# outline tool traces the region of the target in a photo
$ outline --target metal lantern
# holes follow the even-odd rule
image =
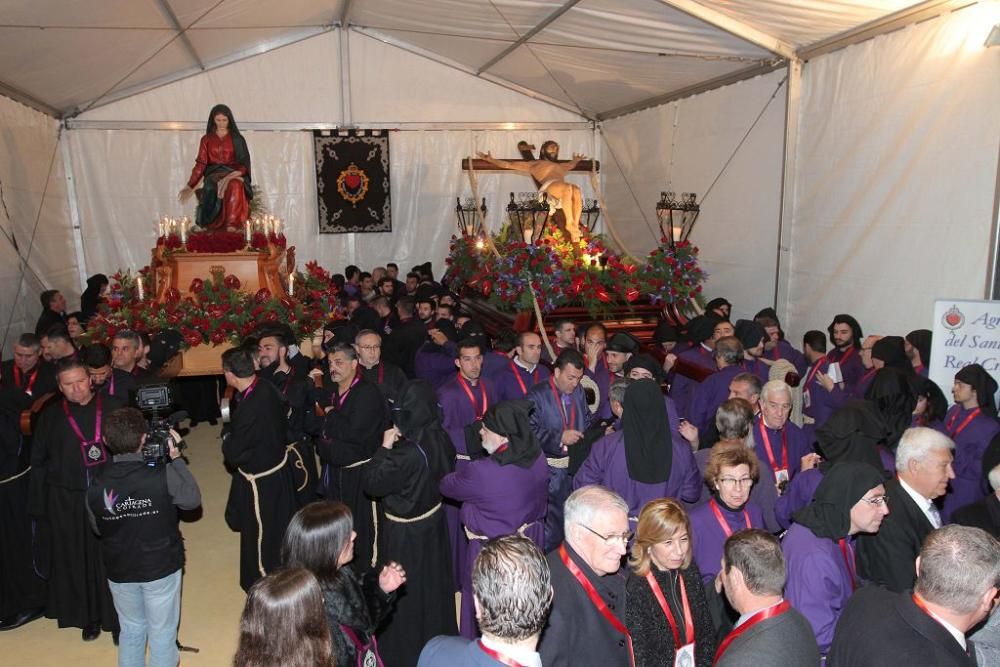
[[[515,198],[515,194],[510,192],[510,201],[507,207],[507,214],[511,225],[518,238],[529,244],[535,244],[541,237],[550,214],[547,194],[541,193],[540,197],[535,193],[521,193],[519,200]]]
[[[460,197],[457,200],[456,212],[458,228],[461,234],[467,237],[480,236],[482,231],[487,212],[485,198],[483,198],[480,207],[477,208],[474,199],[468,197],[464,203]]]
[[[656,205],[656,212],[661,234],[671,246],[682,241],[686,241],[700,212],[700,205],[696,202],[697,193],[682,193],[680,200],[675,199],[674,192],[661,192],[661,196]]]
[[[597,199],[585,199],[586,206],[581,211],[580,225],[589,232],[593,232],[600,216],[600,207]]]

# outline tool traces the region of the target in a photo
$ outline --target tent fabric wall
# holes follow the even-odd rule
[[[603,123],[605,195],[614,226],[634,257],[643,257],[655,246],[660,235],[654,205],[670,182],[677,195],[685,191],[698,193],[703,208],[690,239],[700,248],[701,265],[710,273],[706,288],[706,296],[726,296],[734,305],[734,317],[747,317],[773,302],[782,170],[782,151],[785,105],[784,74],[783,70]],[[751,126],[753,130],[707,196],[706,192]],[[764,111],[756,127],[752,123]]]
[[[59,289],[66,295],[71,309],[76,309],[82,287],[79,283],[61,153],[59,149],[59,124],[54,119],[4,97],[0,97],[0,184],[3,194],[3,205],[0,209],[0,225],[3,229],[0,245],[0,329],[5,356],[10,356],[13,343],[21,333],[33,330],[41,308],[37,296],[45,288]],[[10,239],[16,240],[21,257],[27,259],[31,270],[25,270],[22,282],[22,262]]]
[[[978,5],[811,61],[804,67],[787,298],[778,306],[787,312],[786,329],[796,341],[807,328],[825,329],[835,313],[848,312],[856,316],[866,333],[901,334],[916,328],[932,328],[933,302],[937,297],[982,298],[986,278],[1000,131],[1000,49],[982,46],[990,26]]]

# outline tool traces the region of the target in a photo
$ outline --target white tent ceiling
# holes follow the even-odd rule
[[[792,57],[805,58],[931,14],[970,4],[973,0],[737,0],[317,0],[104,0],[95,3],[72,0],[5,0],[0,7],[0,92],[58,117],[70,116],[156,86],[283,46],[338,27],[349,27],[598,120],[666,100],[673,96],[763,73]]]

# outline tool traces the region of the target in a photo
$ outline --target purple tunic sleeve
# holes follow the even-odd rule
[[[784,494],[777,499],[774,510],[776,520],[782,529],[787,529],[793,524],[792,515],[809,504],[823,476],[816,468],[804,471],[792,478]]]
[[[605,475],[610,463],[611,455],[617,447],[623,447],[624,434],[620,432],[615,432],[599,439],[593,446],[589,455],[573,479],[573,486],[574,490],[590,484],[596,484],[607,485]]]

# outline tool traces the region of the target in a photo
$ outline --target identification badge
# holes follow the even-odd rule
[[[805,388],[802,395],[803,403],[803,408],[808,409],[811,405],[811,397],[809,389]]]
[[[694,648],[694,642],[685,645],[677,649],[675,656],[674,667],[694,667],[695,663]]]
[[[788,483],[789,479],[789,473],[787,468],[781,468],[775,471],[775,478],[776,482],[780,485]]]
[[[378,660],[374,651],[369,648],[365,653],[361,663],[363,667],[377,667],[379,664]]]
[[[104,450],[99,444],[91,442],[92,443],[81,443],[81,447],[83,451],[84,459],[84,465],[87,467],[93,467],[101,464],[106,461],[106,454]]]

